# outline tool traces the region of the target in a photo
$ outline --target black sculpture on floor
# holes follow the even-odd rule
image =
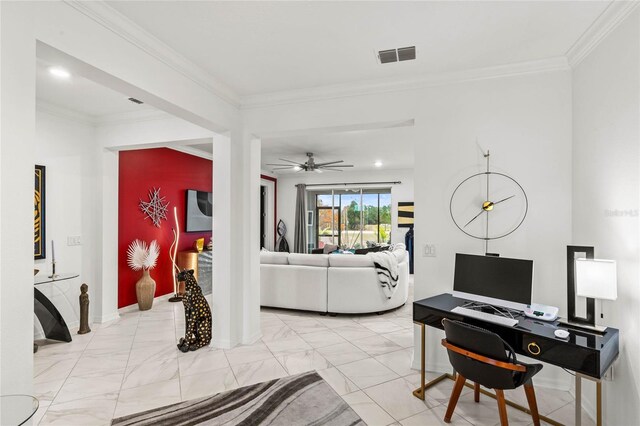
[[[277,232],[279,237],[276,243],[275,250],[279,252],[290,252],[289,246],[287,241],[285,237],[286,231],[287,231],[286,226],[282,220],[278,221]]]
[[[212,336],[212,315],[209,305],[204,296],[200,287],[195,279],[193,270],[183,270],[177,276],[177,281],[181,282],[185,281],[185,292],[182,300],[184,307],[186,324],[185,325],[185,337],[180,339],[177,346],[182,352],[193,351],[210,344]]]
[[[88,319],[89,315],[89,305],[88,286],[85,282],[80,286],[81,293],[79,297],[80,311],[80,324],[78,334],[85,334],[91,332]]]

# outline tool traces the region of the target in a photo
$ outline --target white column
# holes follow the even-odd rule
[[[96,164],[99,169],[99,192],[100,208],[97,217],[100,239],[97,245],[102,259],[101,268],[97,274],[99,278],[95,285],[94,289],[96,296],[96,311],[92,314],[97,322],[105,322],[119,318],[118,309],[118,209],[119,173],[118,164],[119,152],[98,147],[97,152]]]
[[[34,307],[33,272],[33,243],[34,231],[33,222],[35,119],[35,40],[33,32],[33,21],[29,19],[31,7],[20,3],[0,2],[0,9],[0,384],[0,394],[32,394],[33,368],[33,311]]]
[[[213,346],[228,348],[241,343],[251,343],[260,338],[259,313],[260,290],[259,285],[259,188],[260,162],[260,143],[240,128],[231,132],[231,137],[213,137],[213,196],[214,202],[213,247]]]

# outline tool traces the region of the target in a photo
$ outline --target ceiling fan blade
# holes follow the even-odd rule
[[[279,160],[294,164],[299,166],[303,166],[304,164],[305,163],[294,162],[296,161],[288,160],[283,158],[279,158]]]
[[[331,165],[327,166],[318,166],[324,168],[329,167],[334,168],[355,167],[352,165]]]
[[[268,163],[265,165],[271,166],[288,167],[295,167],[295,166],[287,164],[278,164],[272,163]]]
[[[345,161],[343,160],[337,160],[339,161],[334,161],[321,163],[317,163],[315,164],[317,167],[329,165],[340,163],[342,163]]]
[[[279,168],[274,168],[271,170],[295,170],[295,167],[281,167]]]
[[[343,171],[342,169],[330,168],[324,167],[323,170],[332,171],[344,172]]]

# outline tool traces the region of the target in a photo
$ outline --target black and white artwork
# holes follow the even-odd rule
[[[186,232],[195,232],[212,231],[213,200],[211,192],[192,190],[186,190]]]

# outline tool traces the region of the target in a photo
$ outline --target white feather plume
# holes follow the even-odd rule
[[[137,271],[143,269],[145,266],[145,262],[148,256],[148,250],[147,246],[145,242],[138,239],[135,239],[129,246],[127,252],[127,261],[130,268]]]
[[[148,249],[147,256],[144,262],[144,267],[149,270],[154,268],[156,265],[160,250],[159,246],[156,240],[152,240]]]

